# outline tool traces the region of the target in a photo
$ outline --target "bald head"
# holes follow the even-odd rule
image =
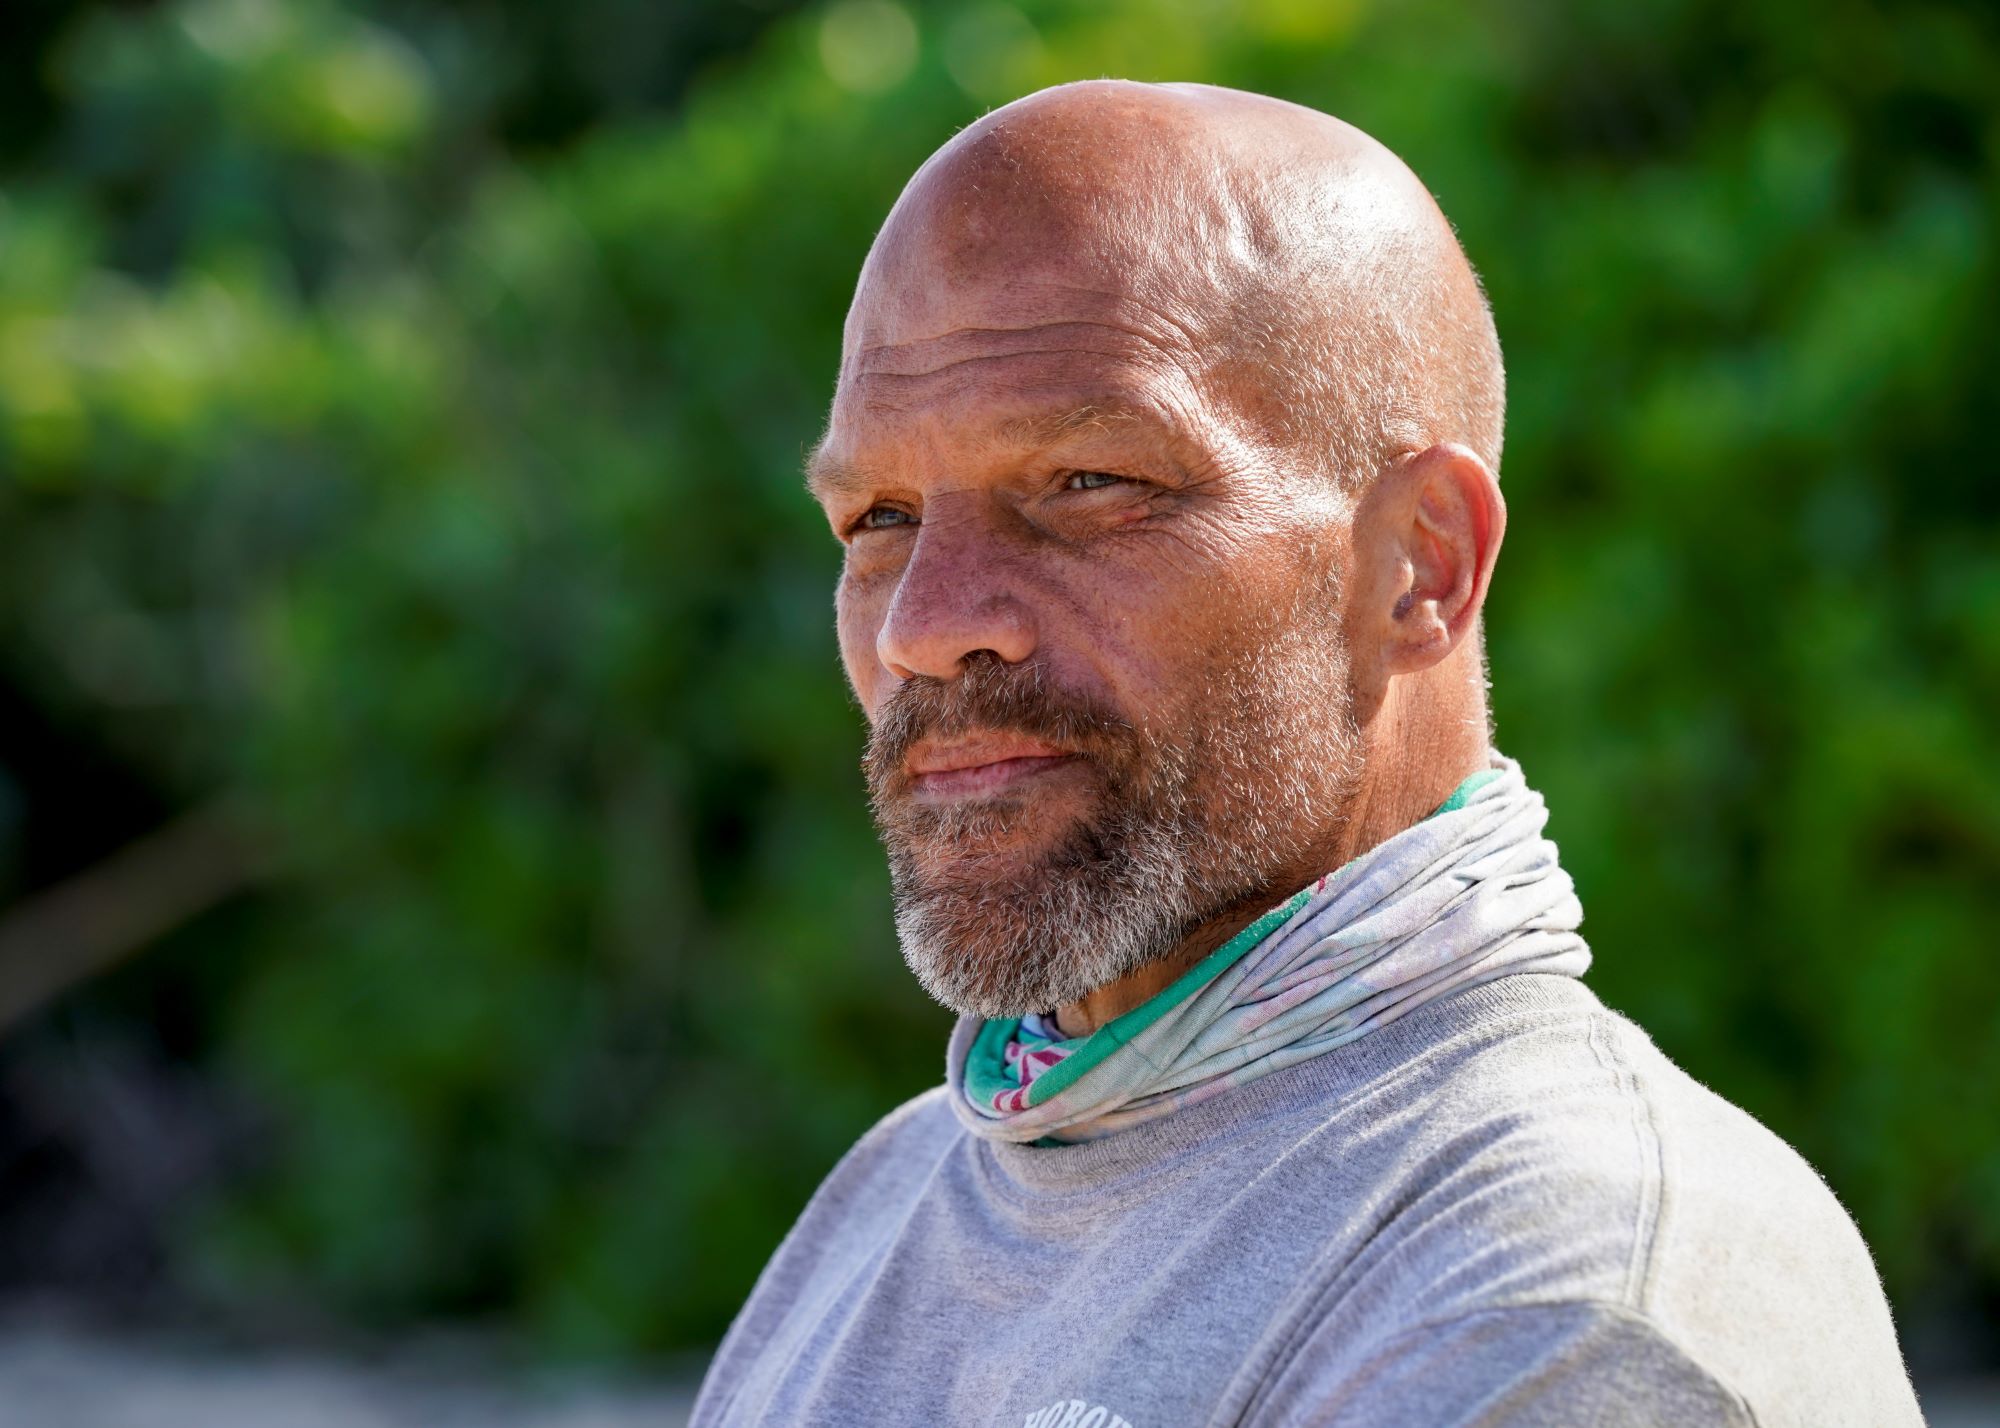
[[[841,378],[909,373],[952,360],[953,335],[967,327],[1035,329],[1068,316],[1130,326],[1182,369],[1190,398],[1222,406],[1254,442],[1289,449],[1351,488],[1396,454],[1460,442],[1498,469],[1504,404],[1501,358],[1489,310],[1474,274],[1430,194],[1397,157],[1355,127],[1278,99],[1206,86],[1094,81],[1044,90],[987,115],[943,146],[909,183],[871,249],[847,323]]]

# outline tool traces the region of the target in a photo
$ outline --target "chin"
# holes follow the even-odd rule
[[[1001,1018],[1051,1010],[1118,980],[1172,951],[1186,926],[1186,890],[1173,879],[1178,862],[1099,849],[1097,857],[1079,856],[1075,839],[1054,838],[978,853],[959,851],[919,857],[911,848],[892,849],[891,868],[899,945],[907,964],[933,998],[962,1015]]]

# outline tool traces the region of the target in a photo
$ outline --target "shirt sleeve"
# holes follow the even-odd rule
[[[1278,1378],[1255,1422],[1263,1428],[1598,1428],[1754,1428],[1756,1419],[1745,1401],[1644,1316],[1619,1306],[1594,1303],[1558,1303],[1481,1310],[1418,1325],[1364,1349],[1309,1339]]]

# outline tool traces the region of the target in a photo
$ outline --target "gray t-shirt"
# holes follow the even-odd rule
[[[693,1426],[783,1425],[787,1428],[1198,1428],[1674,1425],[1893,1428],[1921,1422],[1870,1256],[1849,1218],[1813,1170],[1771,1132],[1682,1073],[1632,1024],[1567,977],[1513,975],[1430,1004],[1350,1045],[1099,1142],[1052,1148],[987,1143],[964,1132],[937,1090],[886,1117],[832,1172],[772,1260],[718,1352],[693,1413]]]

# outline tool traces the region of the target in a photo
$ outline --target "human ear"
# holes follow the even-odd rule
[[[1355,519],[1357,566],[1364,578],[1350,609],[1350,646],[1377,682],[1434,667],[1465,642],[1477,624],[1505,527],[1505,508],[1494,473],[1476,453],[1457,443],[1442,443],[1400,458],[1378,476],[1362,500]]]

